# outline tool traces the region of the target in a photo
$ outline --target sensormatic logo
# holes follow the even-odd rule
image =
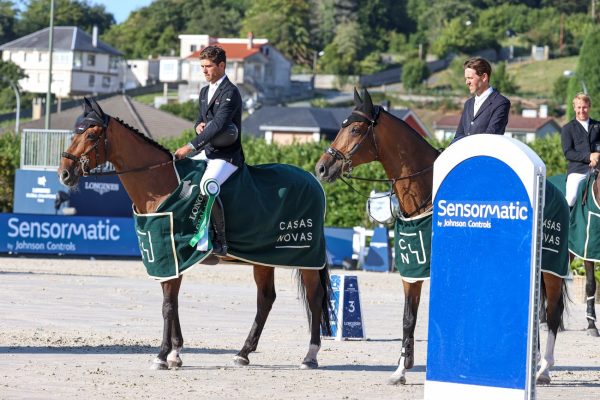
[[[489,219],[518,220],[528,220],[528,206],[523,206],[518,202],[496,202],[474,203],[469,203],[449,202],[445,200],[440,200],[438,204],[439,209],[437,215],[441,217],[474,218]]]
[[[115,191],[119,191],[119,185],[116,183],[94,182],[85,182],[85,184],[84,188],[87,190],[92,190],[96,192],[101,195],[102,195],[108,192]]]

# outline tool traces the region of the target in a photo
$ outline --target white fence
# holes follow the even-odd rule
[[[66,130],[23,129],[21,135],[20,169],[57,169],[61,159],[61,153],[66,149],[72,138],[73,132]]]

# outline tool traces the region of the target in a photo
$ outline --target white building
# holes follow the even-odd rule
[[[254,38],[251,32],[247,38],[214,38],[207,35],[179,35],[180,43],[180,54],[177,64],[172,57],[161,58],[161,73],[160,80],[164,82],[183,81],[188,83],[180,85],[179,92],[180,102],[192,99],[197,100],[200,89],[207,84],[201,71],[199,56],[201,50],[209,45],[218,45],[226,51],[227,57],[227,64],[226,73],[229,79],[239,87],[244,97],[259,100],[280,98],[289,90],[291,83],[291,62],[287,59],[265,39]]]
[[[159,59],[131,59],[127,61],[127,74],[125,80],[125,89],[129,89],[142,86],[146,86],[158,83],[159,79]]]
[[[126,65],[123,60],[123,54],[98,39],[97,29],[91,34],[72,26],[54,27],[53,40],[52,77],[51,91],[58,97],[65,97],[116,92],[122,88],[124,72]],[[49,27],[0,46],[3,61],[12,61],[24,70],[28,77],[19,81],[20,87],[25,91],[32,93],[46,93],[48,88],[49,50]]]

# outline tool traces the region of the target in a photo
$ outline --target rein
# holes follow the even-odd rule
[[[359,149],[368,136],[371,137],[376,152],[375,161],[377,161],[379,156],[379,151],[374,130],[381,108],[376,106],[374,118],[359,110],[353,110],[351,115],[354,115],[364,122],[369,123],[367,131],[360,141],[354,145],[352,149],[346,154],[331,146],[327,148],[325,152],[333,157],[334,159],[342,162],[342,175],[339,179],[350,188],[354,192],[366,199],[390,197],[393,195],[393,187],[396,182],[413,178],[421,175],[433,169],[433,165],[411,174],[390,179],[365,178],[352,176],[352,171],[353,167],[351,158]],[[346,180],[351,179],[373,182],[389,183],[390,188],[386,195],[373,197],[367,196],[361,193]],[[432,198],[432,193],[410,214],[400,210],[405,219],[416,215],[429,203]]]
[[[108,143],[108,139],[106,133],[108,126],[108,120],[102,123],[102,132],[95,140],[92,147],[78,157],[67,152],[62,152],[61,156],[80,164],[83,176],[102,176],[121,175],[125,174],[151,170],[174,163],[173,159],[163,162],[142,167],[140,167],[122,171],[103,171],[102,169],[98,172],[91,171],[97,167],[90,169],[89,164],[89,157],[87,156],[91,151],[95,150],[95,158],[97,162],[99,158],[99,153],[98,146],[102,138],[104,138],[104,144],[105,160],[107,155]]]

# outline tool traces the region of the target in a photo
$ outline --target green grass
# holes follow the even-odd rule
[[[523,62],[508,64],[507,71],[514,79],[519,88],[519,94],[535,97],[548,98],[552,97],[552,91],[554,83],[558,77],[562,76],[565,70],[575,70],[577,63],[578,56],[573,56],[536,62],[532,61]]]
[[[148,105],[154,105],[154,98],[157,96],[163,96],[163,91],[158,92],[150,93],[149,93],[133,97],[135,100]],[[168,92],[168,96],[172,96],[176,97],[177,95],[177,90],[169,90]]]

